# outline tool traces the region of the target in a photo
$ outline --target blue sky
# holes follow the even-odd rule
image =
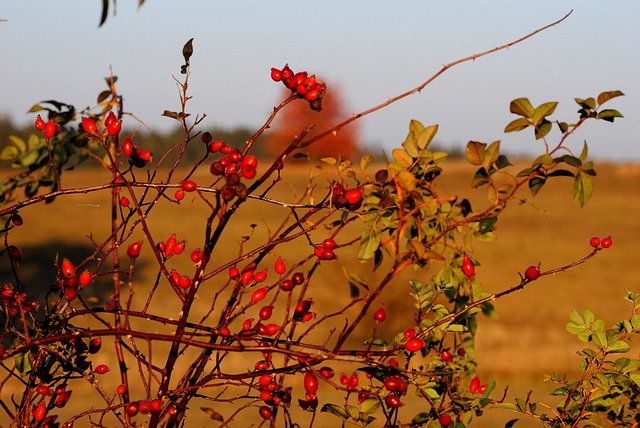
[[[640,12],[640,1],[630,0],[613,2],[593,1],[344,1],[301,2],[277,1],[149,0],[138,10],[135,1],[118,0],[117,14],[98,30],[99,0],[2,0],[0,14],[0,50],[0,114],[9,114],[19,121],[33,121],[33,116],[24,114],[34,102],[54,98],[81,107],[92,106],[110,68],[119,76],[119,89],[125,96],[125,106],[154,128],[167,129],[174,122],[159,115],[166,109],[178,109],[177,89],[171,75],[179,75],[182,44],[193,36],[195,49],[191,70],[191,113],[206,113],[205,129],[241,125],[260,126],[277,100],[281,87],[269,80],[269,68],[289,63],[295,70],[305,69],[342,89],[350,113],[357,113],[419,84],[447,62],[500,45],[575,10],[564,23],[508,50],[451,69],[421,93],[362,120],[363,139],[372,150],[392,148],[403,141],[410,118],[441,125],[437,141],[446,146],[463,148],[468,139],[489,142],[500,139],[508,153],[532,153],[540,148],[530,133],[503,134],[504,125],[514,117],[507,111],[510,99],[528,96],[534,104],[558,100],[557,119],[574,121],[576,106],[572,98],[594,96],[603,90],[620,89],[627,95],[610,103],[626,116],[614,124],[593,121],[576,134],[569,146],[578,151],[585,139],[594,158],[617,160],[640,160],[640,33],[637,29]]]

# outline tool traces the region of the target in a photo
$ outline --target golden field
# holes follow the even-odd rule
[[[518,273],[531,264],[541,263],[542,271],[558,267],[582,257],[590,251],[588,241],[591,236],[613,236],[614,245],[583,265],[553,277],[545,276],[523,290],[496,301],[499,320],[481,319],[476,348],[479,374],[483,380],[495,379],[498,384],[494,396],[511,384],[509,395],[522,397],[532,388],[535,399],[554,405],[557,399],[546,395],[550,387],[541,383],[543,373],[564,372],[575,375],[578,363],[575,351],[583,345],[565,329],[570,310],[589,307],[609,325],[629,313],[623,298],[625,288],[638,291],[640,272],[638,242],[640,238],[640,165],[596,163],[595,192],[591,201],[581,209],[573,200],[570,180],[561,178],[548,184],[535,199],[525,192],[520,193],[526,202],[514,202],[499,219],[494,242],[476,242],[473,254],[482,264],[477,268],[478,278],[489,291],[496,292],[519,283]],[[91,247],[88,236],[99,242],[108,236],[110,209],[108,192],[64,196],[49,205],[36,205],[20,210],[26,225],[11,232],[10,243],[20,246],[24,252],[23,277],[27,282],[38,281],[46,288],[53,272],[55,254],[79,261],[90,253]],[[161,201],[147,219],[156,240],[164,240],[172,233],[188,240],[188,251],[201,245],[208,207],[203,202],[188,195],[180,206]],[[241,235],[251,236],[248,246],[259,245],[269,229],[287,214],[288,209],[252,202],[242,208],[223,236],[224,245],[214,252],[214,264],[222,264],[237,254]],[[323,264],[309,294],[315,301],[314,309],[332,311],[349,298],[348,287],[343,279],[345,270],[368,273],[370,266],[357,262],[354,251],[340,250],[338,261]],[[389,312],[389,319],[379,330],[379,336],[390,338],[410,323],[407,282],[398,281],[381,296]],[[444,164],[444,174],[437,182],[446,193],[470,197],[475,207],[483,205],[484,191],[469,187],[473,170],[462,161],[452,160]],[[309,174],[309,166],[292,166],[285,169],[284,179],[269,196],[282,201],[295,202],[305,187]],[[146,299],[156,273],[149,248],[145,248],[134,275],[133,287],[137,304]],[[62,181],[66,188],[107,182],[104,173],[88,171],[70,171]],[[170,291],[162,291],[152,300],[151,310],[176,318],[180,304]],[[494,427],[519,414],[489,411],[487,416],[474,422],[474,426]],[[311,250],[305,240],[300,238],[277,253],[286,260]],[[220,426],[196,409],[189,420],[188,427]],[[214,290],[202,290],[195,311],[201,315],[209,309]],[[231,416],[232,403],[217,407],[204,401],[193,400],[193,407],[213,407],[225,417]],[[82,402],[91,389],[74,388],[75,396],[61,414],[72,414],[74,398]],[[321,415],[316,418],[315,427],[340,426],[335,416]],[[105,339],[105,349],[93,360],[116,366]],[[113,391],[119,380],[114,372],[100,381],[106,391]],[[101,300],[108,294],[108,281],[96,281],[94,290]],[[319,199],[326,188],[327,180],[319,177],[314,195]],[[321,404],[331,396],[330,388],[321,385],[319,395]],[[189,263],[185,255],[172,266],[186,270]],[[0,281],[10,279],[4,260],[0,268]],[[517,427],[541,426],[532,420],[522,420]],[[362,339],[371,334],[369,326],[356,332]],[[428,282],[429,272],[417,272],[414,277]],[[232,426],[250,426],[240,415]],[[199,183],[211,181],[204,173],[193,178]],[[302,414],[298,421],[304,427],[311,418]],[[255,409],[250,409],[247,420],[257,420]],[[148,325],[150,329],[170,332],[169,328]],[[322,238],[326,233],[319,229],[312,236]],[[137,341],[144,353],[148,351],[144,343]],[[160,346],[153,349],[155,356],[161,352]],[[141,232],[135,232],[134,239],[142,238]],[[5,386],[3,400],[10,390]],[[294,404],[298,396],[294,385]],[[143,424],[144,418],[139,416],[135,419]],[[414,405],[407,396],[407,406]],[[154,363],[163,364],[159,357]]]

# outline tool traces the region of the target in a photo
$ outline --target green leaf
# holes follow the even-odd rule
[[[574,99],[580,106],[586,109],[593,110],[596,108],[596,101],[595,99],[590,97],[590,98],[585,99],[577,98]]]
[[[491,406],[492,409],[498,409],[514,411],[518,412],[518,408],[515,404],[506,402],[501,402],[503,403],[498,403]]]
[[[418,135],[423,131],[425,127],[424,126],[420,121],[413,119],[410,121],[409,128],[409,134],[414,133],[412,134]]]
[[[331,157],[325,157],[327,158],[322,158],[320,159],[321,161],[333,166],[337,165],[337,161],[335,158]]]
[[[529,188],[533,196],[535,196],[541,189],[545,183],[546,181],[546,177],[544,176],[539,175],[531,178],[528,183]]]
[[[30,360],[28,352],[22,352],[15,355],[15,366],[19,373],[23,376],[27,375],[31,370]]]
[[[360,406],[360,413],[363,414],[371,414],[375,412],[381,405],[381,403],[379,399],[374,397],[368,397]]]
[[[424,128],[418,135],[417,144],[420,149],[424,149],[428,146],[435,136],[438,130],[438,125],[434,124]]]
[[[601,119],[609,122],[613,122],[615,118],[621,118],[625,117],[618,111],[613,109],[604,109],[598,113],[596,117],[597,119]]]
[[[415,415],[410,424],[411,426],[416,425],[421,425],[425,423],[433,420],[433,416],[429,413],[425,412],[418,413],[420,414]]]
[[[569,125],[565,122],[558,122],[557,124],[560,130],[563,134],[567,132],[569,128]]]
[[[367,154],[366,154],[362,156],[360,160],[360,170],[364,172],[369,167],[373,160],[371,156]]]
[[[592,195],[594,189],[592,180],[589,175],[582,171],[580,171],[575,178],[573,190],[574,194],[574,200],[578,202],[582,207],[588,202]]]
[[[165,109],[161,116],[164,116],[172,118],[178,120],[180,120],[189,116],[189,114],[186,114],[182,112],[177,112],[166,110]]]
[[[394,159],[398,165],[401,169],[405,169],[409,167],[413,164],[413,159],[406,151],[398,148],[392,150],[392,155]]]
[[[552,128],[552,123],[545,119],[543,119],[541,123],[535,127],[535,138],[537,139],[541,139],[545,137],[551,130]]]
[[[527,128],[527,127],[532,126],[532,124],[529,119],[525,118],[526,117],[522,117],[512,121],[507,124],[504,130],[505,133],[513,132],[517,132]]]
[[[466,158],[469,163],[473,165],[482,165],[484,160],[485,152],[487,144],[475,141],[469,141],[466,148]]]
[[[493,217],[481,220],[479,224],[479,231],[482,235],[483,234],[490,232],[494,230],[495,223],[497,222],[497,217],[495,216]]]
[[[323,405],[320,411],[323,412],[328,412],[340,417],[345,420],[349,419],[349,415],[345,409],[343,407],[328,403]]]
[[[532,120],[535,125],[537,125],[547,116],[552,115],[555,110],[557,106],[558,102],[546,102],[537,107],[534,111],[532,116]]]
[[[530,102],[527,98],[519,98],[511,101],[510,106],[510,111],[511,113],[530,118],[533,116],[534,109]]]
[[[586,160],[588,156],[588,146],[586,142],[586,140],[583,145],[583,147],[579,157],[582,161]]]
[[[18,150],[20,153],[24,153],[27,149],[27,143],[23,140],[17,136],[13,135],[9,135],[9,139]]]
[[[472,187],[477,188],[488,183],[489,181],[489,176],[485,168],[481,166],[476,172],[472,180]]]
[[[616,97],[622,96],[625,94],[618,90],[613,90],[615,91],[606,91],[599,94],[597,98],[598,105],[601,105],[610,100]]]
[[[483,165],[485,169],[489,170],[491,166],[498,158],[500,154],[500,141],[495,141],[488,146],[485,152],[484,158]]]
[[[367,261],[372,259],[376,250],[377,250],[380,245],[381,236],[376,229],[372,228],[372,229],[364,231],[361,236],[361,240],[360,249],[358,257],[360,261]]]
[[[0,159],[3,160],[12,160],[16,158],[19,154],[18,149],[14,146],[12,146],[8,145],[4,147],[0,153]]]
[[[398,182],[405,191],[409,192],[413,191],[416,187],[417,179],[410,171],[404,170],[399,172],[397,176]]]
[[[564,155],[559,158],[558,159],[559,162],[563,162],[575,167],[579,168],[583,165],[580,159],[575,157],[571,155]]]
[[[182,53],[185,63],[181,67],[181,74],[186,74],[186,69],[189,67],[190,63],[190,59],[193,53],[193,38],[190,38],[184,45],[182,49]]]

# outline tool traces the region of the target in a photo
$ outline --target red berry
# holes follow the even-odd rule
[[[331,249],[325,249],[322,251],[322,255],[321,259],[324,260],[333,260],[337,257],[336,256],[335,252]]]
[[[525,274],[525,278],[530,281],[534,281],[540,277],[540,271],[538,267],[534,266],[530,266],[526,269]]]
[[[147,400],[143,400],[139,402],[139,406],[138,406],[140,414],[146,414],[150,413],[151,409],[150,404]]]
[[[355,205],[359,203],[362,199],[362,197],[363,193],[361,189],[350,189],[345,193],[345,197],[350,205]]]
[[[132,139],[129,137],[127,137],[123,140],[122,145],[122,153],[127,157],[131,157],[134,151],[134,147]]]
[[[177,241],[174,245],[173,253],[177,255],[178,255],[185,251],[184,250],[186,246],[186,245],[185,241]]]
[[[590,245],[595,248],[599,247],[601,243],[601,241],[599,237],[595,237],[595,236],[590,239]]]
[[[162,400],[160,399],[155,399],[150,402],[150,410],[155,413],[160,412],[162,409]]]
[[[271,317],[273,309],[273,306],[269,305],[270,306],[265,306],[260,309],[259,314],[260,319],[265,320],[269,319]]]
[[[104,125],[105,127],[109,127],[111,125],[116,121],[117,121],[117,117],[115,115],[112,111],[110,111],[104,121]]]
[[[128,416],[135,416],[138,412],[138,406],[137,402],[130,402],[132,403],[128,403],[125,408],[125,411]]]
[[[37,422],[39,422],[43,421],[46,415],[47,411],[47,407],[45,403],[43,402],[42,402],[32,410],[32,415]]]
[[[44,121],[41,117],[42,116],[38,115],[35,121],[35,126],[39,131],[43,131],[44,130],[46,125]]]
[[[373,316],[375,321],[378,322],[383,322],[386,320],[387,316],[386,310],[384,308],[380,308],[374,312]]]
[[[405,343],[404,348],[410,352],[416,352],[420,350],[425,347],[425,342],[421,339],[417,338],[413,337],[415,338],[410,339]]]
[[[261,270],[263,271],[256,272],[253,274],[252,279],[255,283],[259,283],[263,282],[266,279],[267,275],[267,270]]]
[[[177,189],[174,195],[176,200],[179,201],[183,200],[185,195],[183,190],[181,189]]]
[[[448,351],[442,351],[440,354],[440,358],[444,361],[448,363],[450,363],[453,361],[453,357],[451,353]]]
[[[334,375],[335,373],[333,369],[329,367],[325,366],[325,367],[320,368],[319,373],[324,379],[331,379]]]
[[[88,134],[93,134],[97,132],[97,127],[96,122],[92,119],[86,117],[82,117],[81,121],[83,130]]]
[[[96,373],[100,375],[106,374],[110,370],[108,366],[104,364],[99,364],[101,365],[96,366],[95,371],[94,369],[95,373]]]
[[[117,395],[122,396],[120,395],[124,395],[127,391],[127,387],[123,384],[121,384],[117,386],[116,391]]]
[[[43,395],[48,396],[53,394],[53,392],[48,386],[44,385],[40,385],[36,387],[36,392],[39,394]]]
[[[45,126],[44,132],[45,138],[50,139],[57,135],[60,131],[60,127],[51,119],[49,119]]]
[[[268,291],[268,287],[264,287],[259,289],[255,290],[251,296],[251,300],[254,304],[259,302],[264,299]]]
[[[238,268],[234,266],[231,266],[229,269],[229,277],[234,280],[239,278],[240,276],[240,272]]]
[[[89,347],[88,349],[89,353],[94,354],[96,353],[101,349],[102,341],[100,337],[95,337],[90,340]]]
[[[212,140],[212,135],[209,131],[205,131],[201,136],[201,140],[203,143],[208,145]]]
[[[415,335],[415,329],[413,328],[409,328],[404,331],[404,336],[406,339],[410,339],[414,337]]]
[[[181,187],[183,191],[188,192],[192,192],[196,190],[197,190],[197,185],[194,181],[190,180],[185,180],[181,183]]]
[[[335,249],[337,246],[336,242],[332,239],[331,238],[327,238],[321,244],[324,249]]]
[[[129,258],[133,259],[137,258],[140,254],[143,241],[136,241],[129,245],[127,249],[127,255]]]
[[[286,267],[282,259],[279,256],[275,263],[274,268],[275,272],[280,275],[284,274],[286,271]]]
[[[452,419],[450,415],[448,414],[444,414],[440,415],[438,420],[442,427],[446,427],[450,425],[452,423]]]
[[[224,146],[224,142],[222,141],[212,141],[210,142],[209,142],[207,147],[209,152],[214,153],[218,152]]]
[[[462,270],[464,274],[467,278],[472,278],[475,273],[475,268],[474,264],[471,260],[467,255],[464,255],[462,265]]]
[[[290,279],[284,279],[280,285],[280,288],[284,291],[292,291],[295,286],[292,280]]]
[[[291,279],[292,279],[294,285],[302,285],[300,284],[304,283],[304,274],[301,272],[298,272],[294,273]]]
[[[68,259],[64,258],[62,262],[61,267],[61,272],[63,276],[64,277],[75,276],[76,274],[76,269],[72,262]]]
[[[129,199],[127,197],[123,196],[119,199],[119,205],[125,208],[129,207],[130,203]]]
[[[263,419],[268,420],[272,418],[273,413],[270,407],[266,406],[261,406],[259,409],[259,414]]]
[[[476,376],[471,380],[469,388],[470,393],[474,393],[478,392],[478,389],[480,385],[480,378],[477,376]]]
[[[388,394],[385,398],[385,402],[388,407],[393,408],[397,408],[402,406],[403,405],[398,396],[394,394]]]
[[[307,394],[314,394],[317,392],[318,388],[318,382],[317,378],[313,372],[311,371],[307,371],[304,376],[304,387]]]
[[[7,247],[7,252],[10,258],[13,262],[17,264],[21,263],[23,256],[22,250],[17,246],[13,245],[11,245]]]
[[[281,81],[282,77],[282,71],[276,68],[271,68],[271,76],[272,80],[276,82]]]
[[[483,385],[479,385],[478,389],[478,393],[483,394],[486,390],[488,386],[487,384],[481,384]]]
[[[116,119],[115,121],[108,125],[106,129],[109,136],[115,136],[119,134],[121,129],[122,123],[121,121]]]
[[[199,263],[202,259],[204,254],[202,250],[198,249],[194,250],[193,250],[190,256],[191,261],[195,263]]]
[[[601,244],[603,248],[610,248],[612,245],[612,239],[609,235],[609,237],[603,238]]]

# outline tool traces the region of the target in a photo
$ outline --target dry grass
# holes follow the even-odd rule
[[[549,185],[535,200],[525,193],[526,203],[511,206],[498,222],[497,241],[476,244],[474,255],[483,263],[478,268],[478,278],[490,291],[499,291],[518,282],[518,273],[529,265],[541,262],[543,270],[568,263],[589,252],[588,239],[593,235],[613,235],[615,245],[585,265],[553,277],[544,277],[517,294],[508,296],[495,303],[500,320],[482,320],[478,334],[477,353],[480,374],[485,379],[498,379],[500,389],[509,382],[522,397],[529,387],[540,387],[541,373],[574,371],[577,366],[575,352],[581,345],[564,329],[570,310],[589,307],[609,324],[628,313],[623,298],[625,288],[638,290],[639,266],[637,244],[640,234],[640,191],[637,185],[640,175],[640,165],[601,165],[596,179],[596,191],[592,200],[586,207],[580,208],[572,201],[569,181]],[[78,261],[90,251],[86,237],[90,233],[97,242],[108,237],[109,202],[106,194],[71,195],[49,205],[34,206],[21,212],[26,224],[11,234],[11,241],[25,250],[24,274],[27,279],[36,280],[51,277],[53,256],[57,252]],[[223,238],[225,244],[213,254],[214,264],[221,265],[238,253],[240,235],[252,236],[247,246],[257,245],[267,236],[268,230],[288,212],[274,205],[249,203],[239,211]],[[162,202],[148,220],[157,240],[164,240],[172,232],[187,239],[191,248],[200,246],[203,238],[203,222],[208,210],[200,201],[187,199],[179,206]],[[334,310],[348,298],[348,287],[342,279],[345,271],[369,272],[370,267],[358,263],[352,255],[339,251],[339,262],[324,263],[310,292],[320,311]],[[410,303],[406,300],[407,285],[399,280],[382,297],[390,312],[390,320],[379,333],[389,338],[408,324]],[[483,204],[484,192],[470,190],[471,168],[452,160],[440,182],[442,187],[452,194],[473,195],[474,206]],[[134,290],[137,299],[145,300],[156,273],[149,249],[145,248],[134,277]],[[277,199],[295,201],[308,177],[307,168],[291,167],[276,192]],[[152,310],[174,317],[178,316],[179,306],[169,291],[163,291],[154,298]],[[69,173],[65,186],[80,186],[104,180],[90,172]],[[195,312],[202,314],[208,310],[215,291],[221,284],[210,283],[207,289],[201,291]],[[278,255],[291,259],[308,249],[301,239],[294,245],[284,246]],[[498,422],[518,415],[483,418],[483,426],[499,426]],[[198,411],[188,426],[211,426]],[[119,382],[116,375],[100,381],[111,392]],[[314,426],[335,426],[336,418],[322,416]],[[104,298],[110,285],[106,280],[97,282],[95,289]],[[189,263],[177,260],[171,266],[187,271]],[[114,365],[114,358],[105,352],[98,358]],[[363,338],[371,333],[367,326],[356,333]],[[7,277],[6,266],[0,265],[0,281]],[[231,405],[218,410],[227,418]],[[320,180],[317,195],[324,193],[324,181]],[[327,387],[321,390],[321,402],[328,396]],[[428,273],[417,273],[421,280],[428,280]],[[152,351],[154,356],[159,355],[161,347],[155,346]],[[203,175],[195,178],[203,183],[209,179]],[[144,343],[139,343],[144,353],[150,352]],[[319,338],[328,332],[314,332]],[[237,426],[249,426],[239,420]],[[322,237],[324,232],[318,231],[315,236]],[[209,406],[199,402],[194,406]]]

